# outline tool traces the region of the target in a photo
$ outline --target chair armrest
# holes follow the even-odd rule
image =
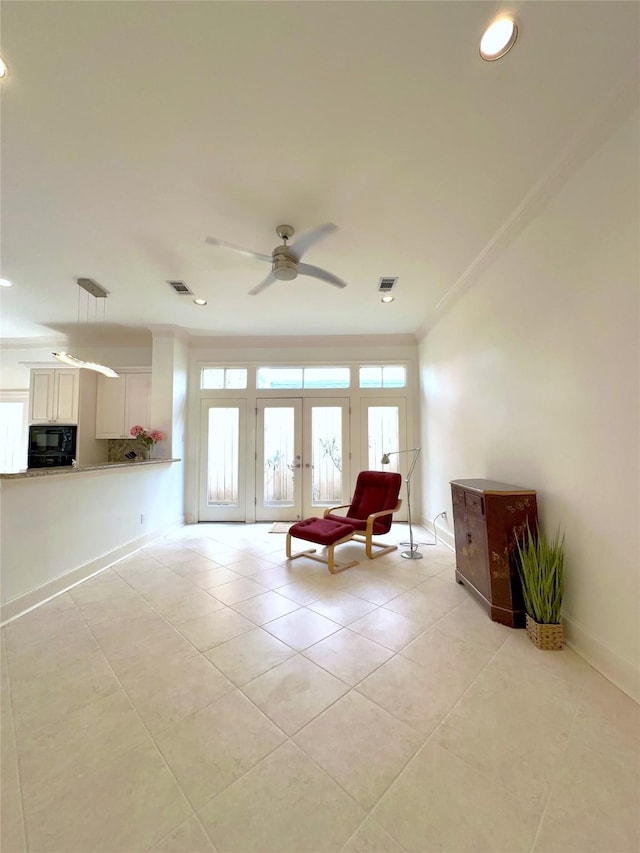
[[[345,504],[347,505],[343,505],[332,507],[325,509],[324,513],[323,514],[323,518],[327,517],[330,513],[332,513],[336,510],[350,507],[350,504]]]
[[[395,513],[400,509],[402,504],[402,500],[398,500],[398,502],[393,509],[389,509],[373,513],[367,517],[367,521],[366,534],[371,535],[373,531],[373,525],[375,520],[379,517]]]

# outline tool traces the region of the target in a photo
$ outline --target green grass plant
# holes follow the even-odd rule
[[[538,526],[535,536],[528,523],[521,539],[516,537],[518,556],[518,566],[526,611],[530,617],[540,624],[559,624],[564,590],[564,538],[559,529],[553,539],[549,539]]]

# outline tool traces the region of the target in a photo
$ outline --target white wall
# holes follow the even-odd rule
[[[147,539],[162,535],[168,529],[182,522],[182,511],[177,512],[173,495],[175,488],[175,468],[180,475],[180,462],[154,465],[142,465],[19,479],[0,480],[0,572],[3,619],[10,617],[96,571],[139,546]]]
[[[614,132],[469,291],[446,312],[420,345],[423,444],[427,449],[423,488],[426,518],[451,507],[449,481],[455,478],[487,477],[537,489],[541,522],[552,533],[560,523],[566,532],[567,574],[565,625],[569,642],[604,674],[636,698],[640,698],[639,395],[639,314],[638,113]]]

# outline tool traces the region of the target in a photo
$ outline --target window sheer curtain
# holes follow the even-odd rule
[[[28,430],[27,408],[29,391],[0,392],[0,473],[13,473],[27,468],[27,452]]]

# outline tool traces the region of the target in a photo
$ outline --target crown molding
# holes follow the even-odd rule
[[[160,337],[166,337],[178,340],[188,345],[191,339],[189,334],[183,327],[171,324],[154,324],[147,327],[153,338]]]
[[[229,349],[271,348],[356,347],[415,346],[417,341],[416,336],[412,333],[403,334],[311,336],[207,336],[190,335],[191,346],[196,349],[222,347]]]
[[[151,337],[146,329],[135,329],[130,332],[122,331],[106,334],[91,334],[69,335],[54,337],[14,338],[5,338],[0,341],[0,350],[57,349],[69,350],[80,348],[122,347],[133,348],[150,348],[152,343]]]
[[[39,337],[35,338],[3,338],[0,342],[0,350],[11,350],[34,349],[64,347],[68,346],[68,339],[65,337]]]

